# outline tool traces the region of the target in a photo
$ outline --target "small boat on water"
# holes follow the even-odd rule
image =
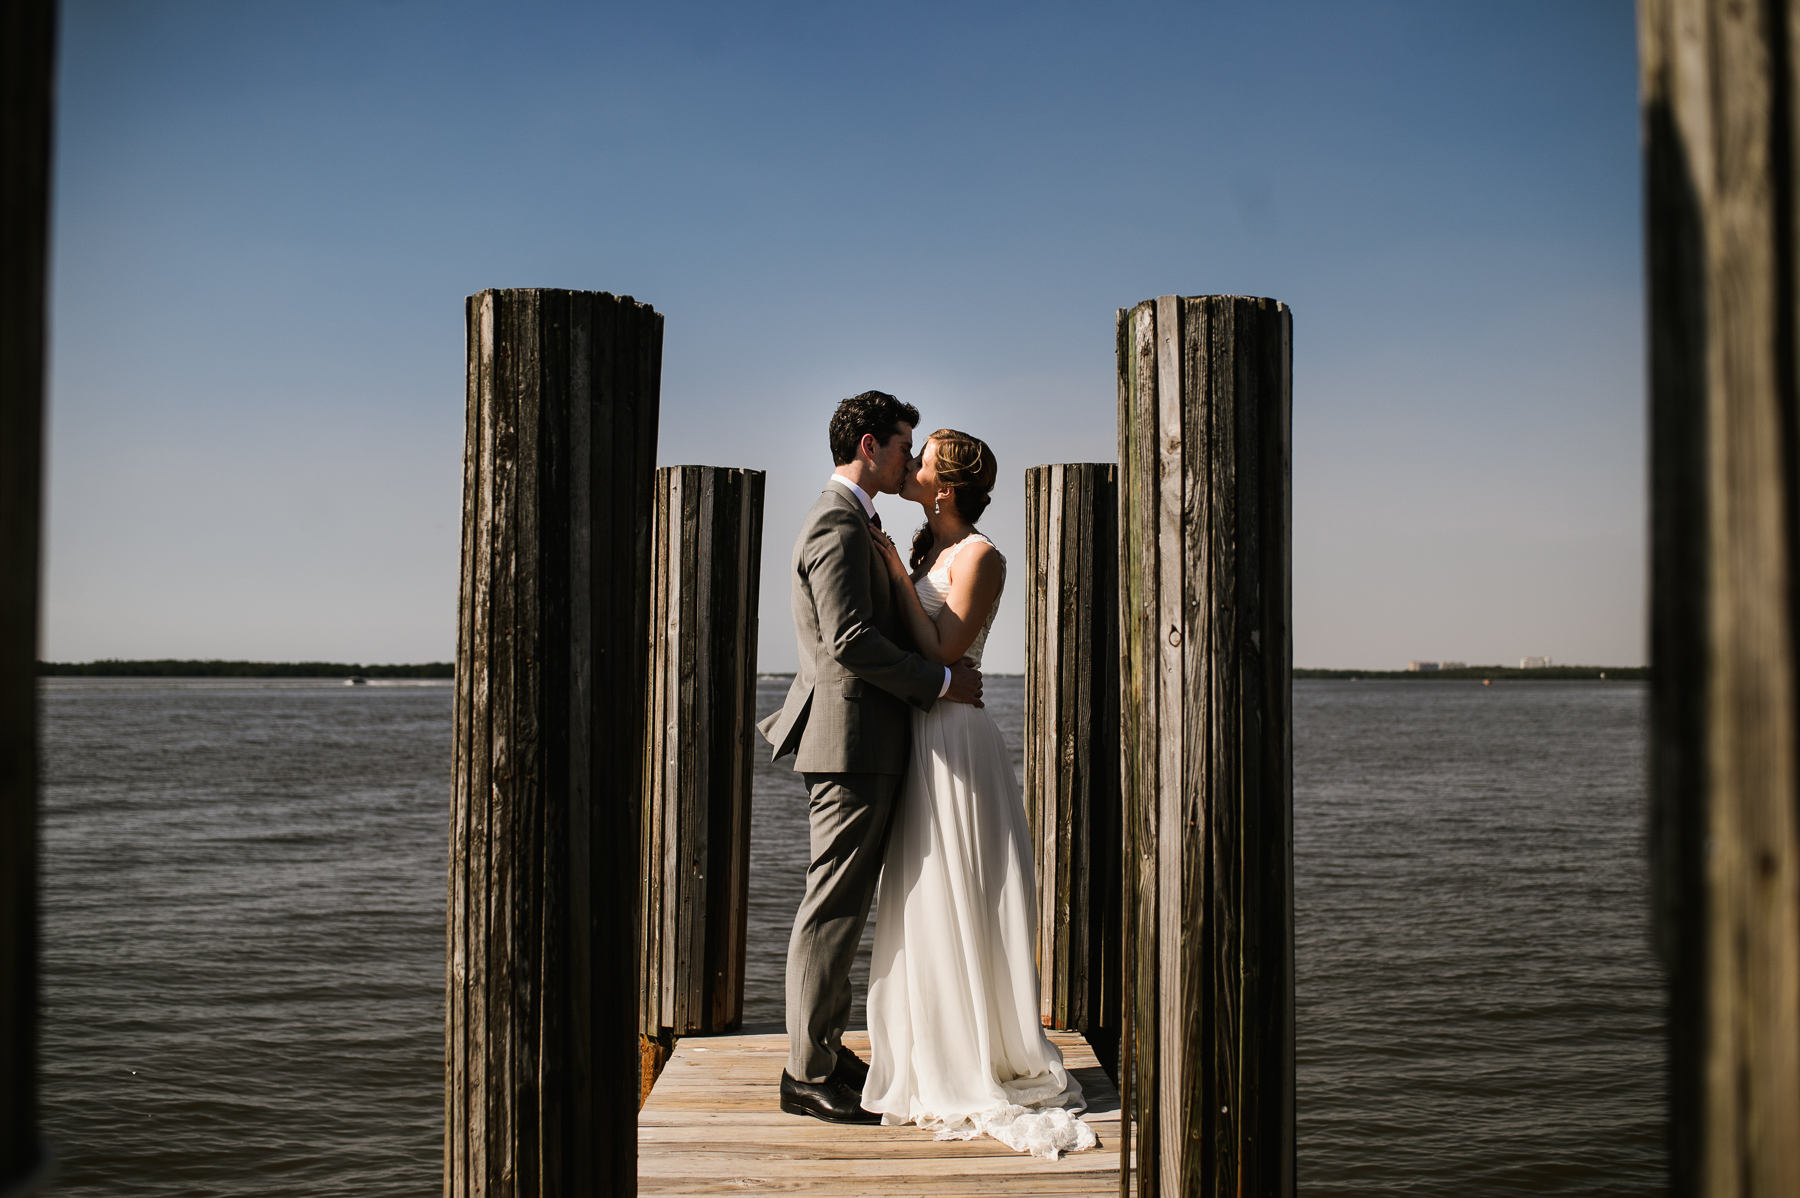
[[[368,680],[361,676],[354,676],[345,680],[345,685],[350,686],[363,686],[368,684]]]

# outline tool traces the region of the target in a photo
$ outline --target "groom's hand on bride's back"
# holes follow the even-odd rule
[[[981,706],[982,678],[980,671],[970,664],[970,659],[966,657],[950,666],[951,676],[949,687],[943,697],[951,701]]]

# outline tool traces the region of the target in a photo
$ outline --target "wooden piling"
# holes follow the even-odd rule
[[[526,289],[485,291],[467,300],[468,392],[447,946],[445,1193],[447,1198],[636,1193],[638,844],[648,640],[650,535],[663,319],[647,305],[605,293]]]
[[[663,1050],[674,1037],[730,1031],[742,1023],[747,917],[752,758],[764,476],[761,471],[695,466],[661,468],[656,476],[649,696],[645,756],[645,817],[643,831],[643,984],[640,1032]]]
[[[40,1144],[36,1075],[38,902],[36,724],[38,608],[47,231],[56,6],[48,0],[8,0],[0,11],[0,221],[5,231],[0,240],[0,1193],[34,1193],[48,1165],[48,1151]]]
[[[1290,480],[1291,320],[1286,306],[1267,298],[1164,296],[1118,313],[1120,603],[1125,979],[1121,1085],[1130,1127],[1136,1128],[1137,1193],[1145,1198],[1216,1194],[1285,1198],[1295,1192],[1290,579]]]
[[[1120,1014],[1120,844],[1116,467],[1109,462],[1037,466],[1026,470],[1027,537],[1025,739],[1025,794],[1036,850],[1041,1015],[1045,1026],[1080,1031],[1109,1072],[1116,1072]]]
[[[1748,5],[1719,0],[1640,0],[1639,21],[1646,222],[1651,459],[1651,851],[1657,937],[1669,981],[1670,1193],[1677,1197],[1800,1194],[1800,831],[1797,826],[1796,594],[1800,594],[1800,466],[1797,462],[1800,280],[1796,257],[1798,6],[1790,0]]]

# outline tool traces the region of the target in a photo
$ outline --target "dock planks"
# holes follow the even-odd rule
[[[789,1045],[785,1034],[691,1037],[680,1041],[639,1115],[638,1193],[644,1195],[779,1193],[958,1196],[1118,1194],[1119,1103],[1116,1091],[1085,1040],[1076,1032],[1049,1031],[1090,1102],[1085,1117],[1101,1140],[1097,1148],[1052,1162],[1016,1152],[990,1138],[939,1141],[917,1127],[843,1126],[782,1113],[778,1105],[779,1081]],[[851,1032],[844,1043],[867,1060],[867,1032]]]

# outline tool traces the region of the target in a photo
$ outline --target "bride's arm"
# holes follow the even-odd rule
[[[979,634],[1000,591],[1004,577],[1004,559],[985,541],[977,540],[962,547],[951,567],[951,583],[947,600],[935,623],[926,616],[905,566],[892,542],[883,537],[876,541],[887,565],[904,620],[922,656],[944,666],[960,660]]]
[[[941,665],[946,664],[934,651],[938,638],[936,627],[925,614],[905,565],[892,541],[884,533],[875,537],[875,543],[886,565],[896,602],[900,607],[902,618],[922,657]]]

